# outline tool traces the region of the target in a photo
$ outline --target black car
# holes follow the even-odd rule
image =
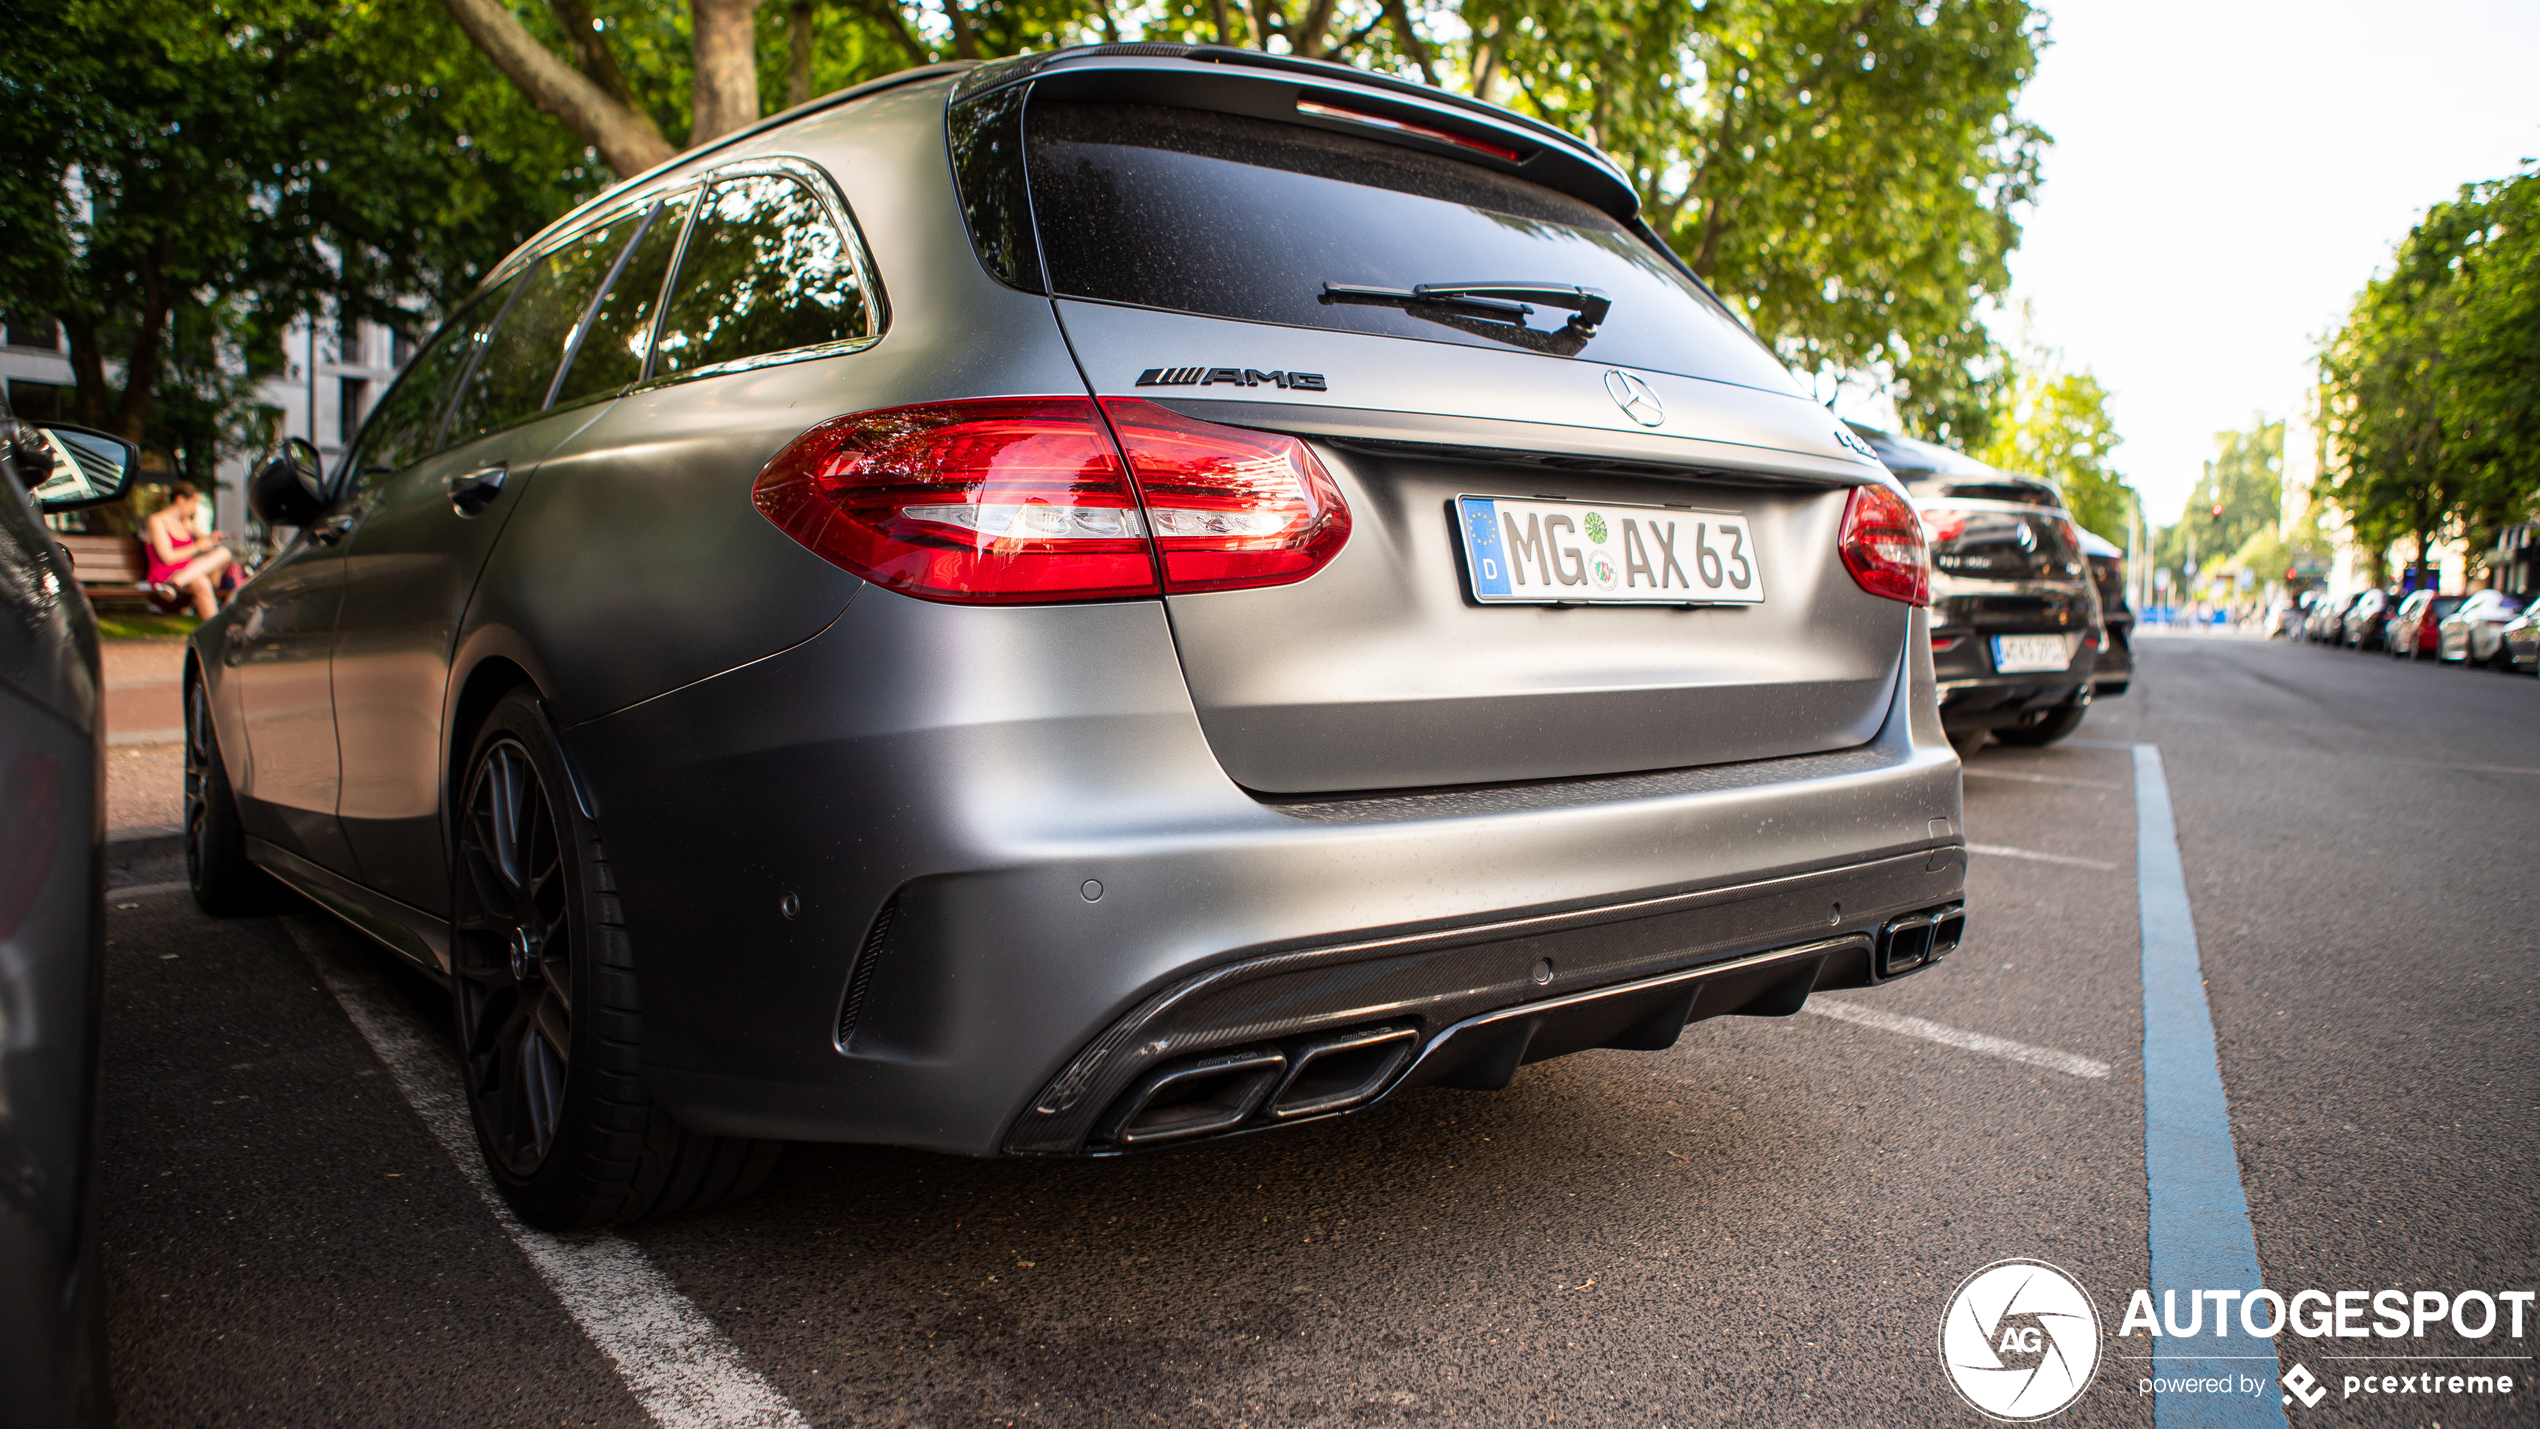
[[[102,1425],[110,1421],[96,1175],[104,871],[100,655],[95,620],[41,514],[116,499],[134,467],[132,448],[116,439],[75,428],[18,423],[0,399],[0,592],[8,617],[0,620],[0,1387],[0,1425]]]
[[[2123,695],[2129,687],[2131,671],[2131,637],[2137,621],[2126,595],[2126,556],[2120,548],[2089,530],[2077,528],[2099,599],[2105,638],[2094,669],[2094,699]]]
[[[2042,745],[2061,739],[2077,728],[2096,694],[2120,692],[2097,684],[2098,664],[2107,641],[2098,590],[2079,531],[2052,485],[1991,467],[1946,448],[1853,424],[1853,428],[1904,483],[1923,523],[1931,558],[1931,639],[1943,724],[1963,758],[1992,738],[2011,744]]]

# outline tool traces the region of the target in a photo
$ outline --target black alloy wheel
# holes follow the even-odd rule
[[[288,903],[287,890],[249,860],[237,801],[221,756],[208,692],[198,674],[185,683],[183,826],[188,883],[200,908],[216,916],[234,916],[271,911]]]
[[[481,752],[462,803],[459,837],[462,889],[452,971],[467,1090],[490,1158],[513,1177],[532,1177],[554,1149],[573,1053],[574,933],[563,846],[552,802],[528,750],[517,740],[503,737]]]
[[[692,1133],[652,1102],[642,1076],[642,983],[616,880],[595,824],[578,803],[561,745],[533,690],[524,686],[498,700],[472,737],[454,810],[451,984],[464,1090],[490,1178],[521,1221],[547,1231],[570,1230],[703,1209],[750,1192],[773,1170],[784,1143]]]

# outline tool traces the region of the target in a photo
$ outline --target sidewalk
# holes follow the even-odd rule
[[[183,724],[181,689],[184,647],[182,640],[111,640],[102,644],[109,885],[124,886],[182,878]]]

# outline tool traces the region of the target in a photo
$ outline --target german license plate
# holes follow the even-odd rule
[[[2065,670],[2070,665],[2071,651],[2064,636],[2056,635],[2030,635],[2026,636],[1998,636],[1993,639],[1995,668],[1999,673],[2058,672]]]
[[[1460,495],[1456,500],[1469,587],[1478,603],[1761,604],[1766,600],[1760,560],[1747,519],[1739,512]]]

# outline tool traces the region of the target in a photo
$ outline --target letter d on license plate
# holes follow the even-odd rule
[[[1463,495],[1455,499],[1470,593],[1480,603],[1762,604],[1765,599],[1761,559],[1743,513]]]

